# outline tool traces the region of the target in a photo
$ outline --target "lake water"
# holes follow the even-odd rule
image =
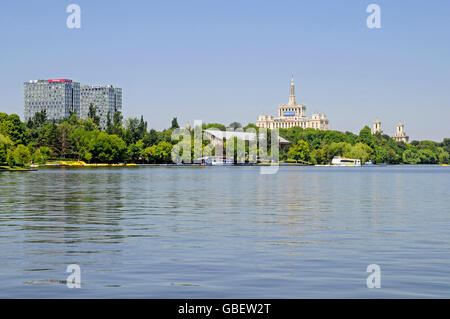
[[[276,175],[260,175],[258,167],[157,167],[66,169],[46,169],[34,172],[0,172],[0,297],[79,298],[133,297],[144,298],[416,298],[450,298],[450,167],[428,166],[339,168],[325,167],[281,167]],[[381,268],[381,289],[369,289],[366,285],[368,264],[378,264]],[[81,289],[69,289],[66,285],[68,264],[78,264],[81,269]]]

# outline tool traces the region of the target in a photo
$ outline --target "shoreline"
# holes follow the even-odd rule
[[[54,168],[63,169],[69,169],[114,168],[128,168],[151,167],[173,167],[184,168],[191,167],[208,168],[241,167],[263,167],[272,166],[269,164],[246,164],[224,165],[203,165],[191,163],[185,164],[172,164],[162,163],[160,164],[102,164],[80,165],[41,165],[30,168],[21,168],[17,167],[11,168],[0,166],[0,172],[10,172],[19,171],[23,172],[30,171],[36,171],[44,169],[50,169]],[[363,168],[386,167],[450,167],[448,164],[389,164],[371,165],[351,166],[329,165],[307,165],[287,163],[280,163],[278,167],[299,167],[322,168]]]

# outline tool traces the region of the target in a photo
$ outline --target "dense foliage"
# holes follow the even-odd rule
[[[91,106],[89,112],[89,118],[85,120],[79,118],[74,114],[59,123],[47,120],[45,111],[36,113],[32,120],[25,123],[21,122],[19,117],[14,114],[10,115],[0,112],[0,165],[6,163],[10,166],[26,166],[32,163],[41,164],[53,159],[80,160],[91,163],[115,163],[124,162],[147,163],[170,163],[171,152],[172,148],[171,137],[173,128],[158,132],[152,129],[148,132],[146,123],[143,118],[130,118],[123,123],[123,118],[120,112],[108,116],[107,126],[105,130],[101,130],[95,107]],[[171,125],[176,128],[176,118]]]
[[[408,144],[401,142],[397,142],[387,135],[376,134],[372,134],[370,128],[367,126],[360,131],[359,136],[350,132],[326,131],[322,131],[311,129],[303,129],[298,127],[287,129],[280,129],[280,135],[291,142],[289,146],[281,152],[280,157],[285,160],[288,159],[315,164],[328,164],[334,156],[342,156],[350,158],[361,159],[362,163],[370,161],[380,164],[429,164],[448,163],[450,158],[450,138],[446,138],[440,143],[429,141],[414,141]]]
[[[108,114],[106,128],[101,130],[95,106],[91,106],[88,119],[80,119],[74,114],[61,122],[48,121],[45,111],[36,113],[32,120],[24,124],[16,114],[0,113],[0,166],[6,163],[10,166],[26,166],[31,163],[40,164],[52,159],[79,160],[91,163],[116,163],[123,162],[146,163],[171,163],[172,146],[179,141],[171,141],[172,131],[180,126],[175,117],[169,128],[159,132],[153,129],[148,130],[147,122],[142,118],[131,118],[124,121],[121,113]],[[401,164],[426,164],[449,163],[450,139],[446,138],[440,143],[429,141],[414,141],[409,144],[395,141],[387,135],[371,134],[370,128],[366,126],[356,135],[350,132],[326,131],[298,128],[280,129],[280,135],[292,143],[280,151],[280,159],[315,164],[327,164],[337,155],[378,163]],[[205,140],[201,145],[194,145],[193,140],[194,128],[190,132],[192,140],[192,160],[195,152],[201,154],[199,147],[211,154],[212,148]],[[227,126],[217,123],[203,124],[202,129],[215,128],[225,130]],[[241,123],[233,122],[229,126],[235,128],[242,128]],[[256,126],[250,123],[243,130],[250,128],[258,130]],[[250,152],[246,146],[246,153]]]

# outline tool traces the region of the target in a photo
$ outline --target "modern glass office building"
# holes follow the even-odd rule
[[[109,111],[112,120],[115,111],[122,111],[122,89],[111,86],[96,86],[80,85],[80,83],[67,79],[56,79],[52,80],[34,80],[24,83],[24,106],[25,104],[24,116],[26,121],[33,118],[34,114],[43,110],[47,110],[47,119],[59,121],[70,116],[70,112],[75,112],[81,119],[88,119],[89,107],[91,104],[97,108],[97,114],[100,118],[100,125],[102,129],[106,129],[107,117]]]
[[[100,126],[104,129],[106,128],[107,118],[109,112],[112,121],[112,117],[116,111],[122,111],[122,89],[110,85],[106,86],[95,86],[81,85],[81,94],[80,117],[83,118],[88,118],[89,108],[91,104],[97,108],[97,114],[100,118]]]
[[[80,111],[80,83],[65,79],[57,79],[55,80],[35,80],[24,83],[24,105],[25,103],[24,116],[26,121],[33,118],[36,112],[46,110],[48,119],[58,121],[70,116],[70,112],[76,112],[78,115]]]

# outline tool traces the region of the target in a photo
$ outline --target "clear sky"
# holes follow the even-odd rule
[[[69,78],[82,83],[96,85],[111,84],[123,88],[124,117],[144,116],[150,127],[161,129],[169,126],[172,118],[177,116],[181,125],[198,120],[228,124],[234,120],[242,123],[255,122],[259,114],[276,114],[278,104],[288,102],[291,73],[295,75],[297,102],[307,104],[307,113],[322,112],[328,116],[331,129],[356,132],[379,117],[385,133],[392,135],[399,120],[404,121],[406,133],[413,139],[430,139],[438,141],[450,136],[450,0],[383,0],[361,1],[312,0],[272,1],[235,0],[219,1],[176,0],[166,1],[47,0],[33,1],[1,0],[0,5],[0,112],[23,114],[23,82],[39,78]],[[381,29],[369,29],[366,25],[366,8],[371,2],[381,6]],[[68,29],[66,8],[71,2],[81,6],[81,29]]]

